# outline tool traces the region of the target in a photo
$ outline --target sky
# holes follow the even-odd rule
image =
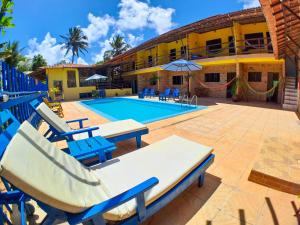
[[[106,50],[110,50],[110,41],[116,34],[120,34],[132,47],[168,31],[205,18],[216,15],[253,7],[259,6],[258,0],[14,0],[15,5],[13,13],[15,28],[7,29],[6,34],[0,38],[6,41],[19,41],[23,54],[30,58],[40,53],[47,61],[49,65],[57,63],[64,59],[70,61],[70,56],[65,56],[65,50],[61,50],[62,44],[62,40],[60,36],[68,33],[68,29],[72,27],[79,26],[88,38],[89,45],[88,52],[77,59],[77,63],[86,64],[93,64],[103,59],[103,55]]]

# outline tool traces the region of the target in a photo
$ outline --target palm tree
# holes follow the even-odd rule
[[[125,42],[124,38],[118,34],[118,35],[115,36],[110,43],[112,50],[105,51],[104,56],[104,61],[107,61],[111,59],[111,58],[121,54],[128,50],[131,46]]]
[[[37,55],[35,55],[32,60],[32,71],[35,71],[41,67],[46,66],[47,66],[46,58],[45,60],[44,57],[40,54]]]
[[[26,57],[21,54],[21,53],[24,48],[20,49],[19,46],[19,42],[17,41],[13,41],[15,42],[9,42],[5,45],[3,54],[4,56],[4,61],[8,64],[13,67],[17,67],[20,62],[26,61]]]
[[[59,36],[64,40],[62,44],[64,44],[63,45],[62,49],[66,49],[65,57],[71,50],[72,54],[72,63],[74,63],[74,57],[76,56],[78,57],[79,56],[79,52],[83,54],[84,56],[84,52],[88,52],[87,47],[88,49],[88,41],[87,43],[88,38],[87,37],[79,27],[74,27],[69,29],[69,33],[65,36],[61,35]]]

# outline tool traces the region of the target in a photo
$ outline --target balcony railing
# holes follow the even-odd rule
[[[181,51],[183,50],[176,51],[176,54],[171,54],[156,56],[152,56],[150,59],[152,60],[144,60],[135,62],[133,61],[127,62],[120,65],[122,72],[128,72],[141,69],[162,65],[170,62],[175,60],[182,59],[194,60],[225,56],[242,55],[250,54],[269,53],[273,53],[273,50],[271,40],[268,38],[258,38],[254,39],[240,40],[237,41],[227,42],[210,45],[194,48],[190,48],[185,52]]]

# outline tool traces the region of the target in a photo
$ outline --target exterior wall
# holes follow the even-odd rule
[[[131,95],[132,93],[132,89],[130,88],[126,88],[122,89],[105,89],[105,93],[107,97],[123,96],[127,95]]]
[[[79,84],[79,74],[77,69],[72,68],[48,68],[46,71],[47,76],[48,80],[48,89],[50,94],[51,92],[50,90],[54,87],[53,85],[54,81],[62,81],[63,87],[63,94],[64,100],[74,100],[79,99],[79,94],[82,93],[89,93],[93,91],[91,90],[96,90],[95,86],[85,87],[80,87]],[[68,88],[67,83],[67,71],[75,71],[76,83],[76,87],[70,88]]]
[[[195,94],[195,88],[199,87],[203,87],[198,83],[197,79],[198,80],[202,82],[206,84],[204,85],[211,86],[218,85],[227,83],[227,73],[236,71],[236,65],[234,64],[227,64],[229,65],[210,66],[206,66],[200,71],[195,72],[192,77],[191,80],[191,86],[190,90],[192,95]],[[221,90],[210,89],[208,93],[210,97],[217,97],[226,98],[226,88],[225,88]],[[205,73],[220,73],[220,82],[205,82]]]
[[[236,76],[242,79],[248,83],[251,87],[259,92],[263,92],[267,91],[268,85],[268,73],[270,72],[279,73],[279,77],[284,76],[284,65],[277,63],[237,63],[235,64],[228,64],[220,65],[204,66],[201,71],[193,72],[190,81],[190,92],[193,96],[195,93],[195,88],[202,87],[199,81],[203,83],[208,86],[218,86],[221,84],[225,84],[230,81],[227,79],[227,73],[236,72]],[[149,88],[151,87],[161,92],[165,90],[165,88],[180,88],[182,93],[180,94],[185,94],[187,87],[187,81],[185,77],[188,73],[180,72],[158,71],[156,72],[148,73],[137,75],[138,83],[138,88],[140,92],[145,87]],[[222,98],[226,98],[227,88],[221,89],[209,89],[208,96],[211,97]],[[262,72],[262,77],[261,82],[248,82],[248,72]],[[267,101],[266,96],[256,95],[247,90],[246,95],[247,100],[254,101]],[[205,73],[220,73],[220,82],[205,82]],[[183,75],[184,77],[182,85],[172,85],[172,77],[177,75]],[[153,75],[157,75],[159,78],[159,80],[155,86],[151,86],[149,80]],[[278,89],[278,103],[281,103],[282,97],[282,85]],[[245,91],[245,86],[244,89],[240,91]]]
[[[300,114],[300,49],[298,52],[298,65],[297,69],[298,71],[297,70],[298,74],[298,111]]]
[[[248,72],[262,72],[262,77],[261,82],[248,82],[251,87],[252,87],[256,90],[262,92],[267,91],[268,79],[268,73],[270,72],[274,72],[279,73],[279,77],[283,76],[283,66],[280,64],[262,64],[254,63],[252,64],[244,64],[243,67],[243,76],[246,82],[247,81],[248,81]],[[249,100],[266,101],[266,97],[265,95],[261,96],[256,95],[249,91],[247,93],[247,97]],[[279,91],[278,95],[278,99],[282,93]]]

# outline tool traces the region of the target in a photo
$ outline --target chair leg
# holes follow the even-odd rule
[[[201,174],[198,179],[198,187],[202,187],[204,183],[205,177],[205,172]]]
[[[54,216],[52,216],[46,215],[46,216],[41,223],[41,225],[50,225],[54,224],[54,223],[56,219]]]
[[[141,148],[142,140],[141,139],[141,135],[140,135],[136,137],[137,148]]]

